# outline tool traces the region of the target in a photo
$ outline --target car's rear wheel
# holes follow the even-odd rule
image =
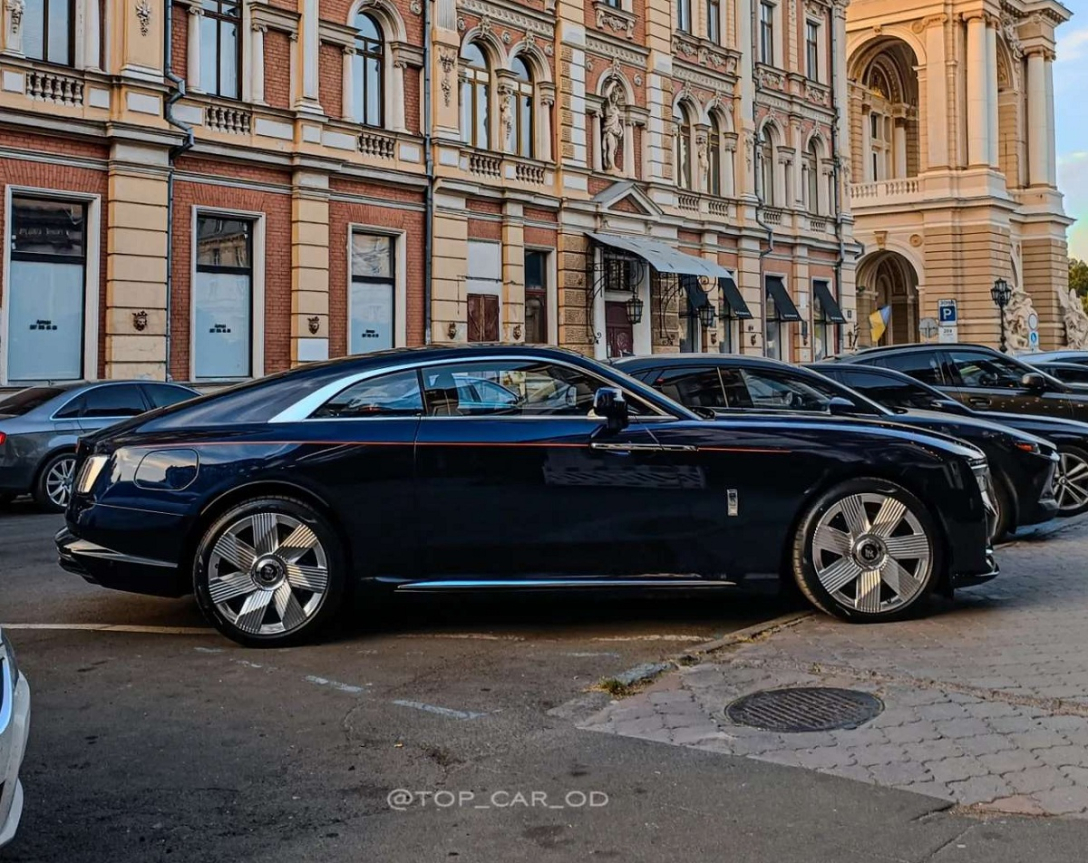
[[[62,512],[66,509],[71,496],[76,460],[75,453],[67,452],[57,454],[48,459],[39,472],[32,493],[37,507],[50,512]]]
[[[238,504],[209,526],[202,537],[193,564],[194,591],[201,610],[220,632],[241,644],[254,647],[282,647],[314,638],[334,620],[341,608],[347,581],[345,558],[337,533],[323,515],[303,501],[281,497],[267,497]]]
[[[935,523],[922,503],[903,487],[883,479],[865,478],[844,482],[819,497],[805,512],[795,538],[793,550],[794,575],[801,591],[812,604],[826,613],[855,622],[875,622],[903,618],[925,602],[939,573],[940,543]]]
[[[1059,508],[1059,515],[1065,517],[1076,515],[1088,511],[1088,452],[1073,446],[1061,446],[1060,451],[1060,460],[1055,476],[1055,494]]]
[[[994,498],[993,502],[996,509],[996,513],[993,519],[993,529],[990,538],[991,542],[995,543],[1008,535],[1015,527],[1012,523],[1014,511],[1011,494],[1003,480],[994,477],[993,481],[994,493]]]

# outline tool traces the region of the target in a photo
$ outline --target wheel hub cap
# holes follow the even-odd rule
[[[858,565],[869,569],[880,568],[886,563],[887,552],[885,544],[879,537],[871,535],[865,535],[856,542],[852,551],[853,556]]]
[[[271,556],[258,559],[253,568],[253,575],[255,579],[262,587],[271,588],[277,587],[283,580],[286,574],[286,568],[283,562],[278,557]]]

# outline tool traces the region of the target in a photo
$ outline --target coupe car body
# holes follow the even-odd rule
[[[361,582],[418,591],[495,587],[722,586],[754,573],[788,573],[820,608],[850,619],[877,620],[904,614],[930,590],[987,579],[997,572],[987,541],[987,467],[979,450],[944,437],[867,421],[812,417],[739,416],[712,423],[613,368],[557,348],[481,347],[399,350],[315,364],[136,418],[80,443],[76,487],[58,543],[61,565],[105,586],[166,596],[194,591],[208,618],[232,639],[259,646],[287,643],[319,629]],[[518,400],[462,401],[467,383],[488,380],[516,395]]]

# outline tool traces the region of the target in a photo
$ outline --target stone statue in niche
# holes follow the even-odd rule
[[[623,93],[622,87],[619,82],[614,81],[606,92],[602,112],[602,164],[604,169],[608,171],[618,170],[619,158],[621,153],[625,135],[624,126]]]
[[[1063,313],[1063,317],[1066,333],[1066,344],[1070,349],[1083,350],[1088,349],[1088,313],[1086,313],[1080,298],[1073,289],[1067,291],[1059,291],[1059,298]]]
[[[513,102],[514,92],[512,88],[503,85],[499,90],[499,112],[500,128],[505,148],[510,151],[514,151],[513,130],[514,125],[513,114]]]
[[[1035,312],[1031,298],[1026,292],[1017,288],[1012,291],[1010,300],[1004,311],[1005,324],[1007,332],[1007,344],[1008,350],[1013,352],[1029,350],[1030,345],[1030,337],[1029,316]]]
[[[699,133],[696,137],[696,152],[700,179],[709,187],[709,174],[710,164],[708,144],[708,138],[706,134]]]

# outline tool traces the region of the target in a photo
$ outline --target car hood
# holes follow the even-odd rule
[[[1000,423],[992,420],[935,411],[911,410],[895,416],[906,424],[924,428],[932,428],[954,436],[964,434],[994,436],[999,435],[1013,438],[1019,442],[1034,444],[1042,450],[1054,449],[1053,445],[1044,438]]]
[[[1015,425],[1019,428],[1019,423],[1029,425],[1032,431],[1045,435],[1047,430],[1088,436],[1088,423],[1062,417],[1033,414],[1006,413],[993,411],[979,411],[974,411],[979,417],[991,422],[1002,424]]]

